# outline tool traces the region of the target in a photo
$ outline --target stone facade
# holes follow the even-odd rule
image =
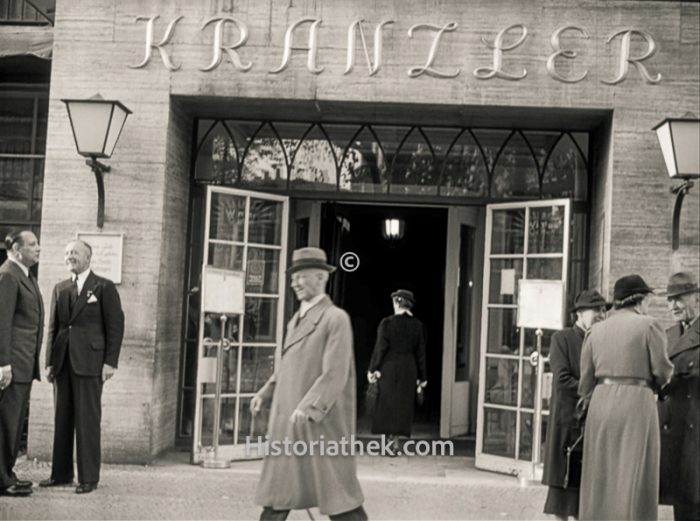
[[[62,261],[64,244],[80,231],[95,231],[96,202],[94,180],[76,151],[62,98],[88,97],[98,92],[107,99],[119,99],[132,110],[111,161],[112,172],[106,176],[106,210],[104,232],[124,233],[123,283],[119,286],[128,324],[118,374],[105,388],[103,425],[105,461],[144,462],[174,444],[187,230],[192,121],[205,110],[219,114],[258,99],[273,107],[294,100],[394,103],[460,107],[468,119],[469,107],[499,107],[499,114],[528,115],[550,109],[573,118],[583,110],[605,112],[595,129],[590,281],[609,295],[616,277],[638,271],[655,287],[663,286],[672,268],[700,272],[700,188],[692,190],[684,205],[680,251],[671,257],[671,219],[674,201],[653,126],[666,117],[700,112],[700,5],[696,2],[612,1],[581,4],[565,0],[537,2],[506,0],[479,2],[415,0],[403,3],[334,0],[287,2],[186,1],[78,0],[57,3],[42,221],[41,289],[46,296],[67,273]],[[659,46],[656,55],[643,62],[651,76],[662,74],[659,84],[647,83],[634,64],[625,79],[614,86],[602,83],[618,75],[622,35],[606,43],[610,35],[629,27],[648,32]],[[212,17],[233,17],[249,26],[248,42],[236,50],[243,64],[253,62],[248,73],[235,68],[226,53],[216,69],[201,71],[212,62],[215,22],[201,28]],[[51,387],[44,382],[35,386],[32,399],[29,456],[49,457],[53,430]],[[323,72],[309,72],[306,51],[294,50],[287,68],[276,75],[269,72],[282,64],[286,29],[302,18],[319,18],[317,65]],[[529,32],[523,44],[503,54],[503,70],[512,74],[528,73],[523,80],[476,79],[474,70],[492,66],[493,52],[480,39],[493,42],[500,30],[521,23]],[[375,25],[384,20],[396,20],[384,29],[382,67],[371,77],[358,39],[354,69],[346,75],[348,25],[362,17],[370,55]],[[589,40],[573,29],[562,36],[562,48],[578,51],[576,60],[557,59],[557,72],[568,78],[589,72],[578,84],[555,80],[546,69],[552,32],[570,23],[586,30]],[[423,74],[411,79],[408,70],[425,65],[436,30],[418,27],[410,39],[407,31],[415,24],[444,25],[455,21],[459,27],[442,35],[432,67],[441,73],[460,74],[450,79]],[[162,49],[178,69],[169,71],[155,47],[147,64],[135,69],[145,58],[146,22],[135,17],[155,17],[154,44],[159,44],[169,23],[181,16]],[[639,57],[649,46],[639,33],[632,38],[630,55]],[[308,46],[309,22],[294,32],[294,47]],[[241,37],[230,22],[223,32],[224,44],[232,45]],[[514,27],[504,36],[504,47],[516,42],[523,30]],[[665,303],[658,298],[653,313],[665,318]],[[538,128],[538,120],[527,120],[527,128]]]

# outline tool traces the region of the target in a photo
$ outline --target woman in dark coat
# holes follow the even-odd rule
[[[580,363],[581,351],[585,334],[594,324],[604,319],[605,313],[611,306],[596,290],[584,290],[576,296],[573,310],[577,318],[574,326],[557,332],[552,336],[549,354],[551,368],[553,375],[551,403],[544,462],[543,484],[549,485],[549,489],[544,508],[544,513],[554,515],[560,519],[566,519],[570,516],[577,517],[579,497],[578,483],[565,486],[566,466],[565,448],[573,443],[580,433],[575,415],[580,375]]]
[[[669,357],[674,366],[674,372],[670,383],[659,395],[659,407],[661,434],[660,503],[673,505],[675,520],[700,520],[700,387],[700,290],[694,277],[689,273],[680,272],[671,276],[667,289],[668,305],[677,324],[667,329],[668,349]]]
[[[579,393],[589,404],[585,425],[579,516],[583,520],[656,520],[658,512],[660,442],[659,425],[654,390],[664,387],[671,378],[673,367],[668,357],[666,335],[659,322],[648,315],[649,295],[653,292],[639,275],[628,275],[615,282],[614,295],[616,312],[606,320],[593,326],[586,336],[582,350]]]
[[[391,294],[394,308],[394,315],[383,319],[378,328],[376,344],[369,366],[368,377],[369,382],[379,379],[379,396],[372,419],[372,433],[389,435],[391,444],[397,435],[410,437],[417,389],[427,386],[426,371],[426,331],[422,322],[413,316],[411,310],[415,302],[412,291],[399,290]]]

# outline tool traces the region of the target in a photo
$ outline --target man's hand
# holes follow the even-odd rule
[[[290,418],[290,422],[296,424],[302,423],[306,423],[309,419],[308,415],[307,415],[299,409],[295,409],[292,414]]]
[[[55,380],[55,375],[54,375],[52,366],[47,366],[46,370],[47,370],[46,378],[49,383],[53,383]]]
[[[13,369],[9,368],[4,370],[0,369],[0,391],[10,386],[13,378],[12,370]]]
[[[107,364],[103,364],[102,377],[102,381],[105,382],[114,376],[115,373],[117,369]]]
[[[250,406],[250,411],[253,416],[257,415],[260,411],[261,410],[263,405],[263,401],[262,397],[256,395],[251,399]]]

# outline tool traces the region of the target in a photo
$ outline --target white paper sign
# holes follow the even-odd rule
[[[522,327],[560,330],[564,327],[564,309],[565,301],[563,281],[528,279],[519,279],[518,314],[517,326]]]
[[[500,295],[514,295],[515,291],[515,277],[516,273],[515,269],[502,269],[500,275]]]
[[[205,266],[203,275],[204,311],[225,314],[243,314],[244,310],[244,289],[245,273],[241,271],[228,270]]]
[[[90,267],[93,272],[112,281],[116,284],[120,284],[122,280],[123,238],[123,234],[117,233],[97,233],[77,232],[77,238],[89,244],[92,249],[92,254]]]

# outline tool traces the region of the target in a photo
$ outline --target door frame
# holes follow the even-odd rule
[[[440,438],[447,438],[468,434],[472,417],[470,393],[474,387],[472,377],[475,373],[473,363],[479,361],[478,352],[481,305],[479,305],[483,278],[481,274],[483,259],[483,253],[478,246],[483,244],[484,230],[484,208],[475,206],[448,206],[448,210],[445,267],[442,375],[442,383],[440,409]],[[466,311],[470,325],[468,358],[470,370],[466,381],[455,382],[458,329],[459,297],[459,284],[462,267],[460,263],[461,241],[461,226],[466,224],[475,228],[474,249],[472,257],[474,279],[472,307]],[[455,402],[461,399],[465,402],[466,423],[455,424],[453,415]]]

